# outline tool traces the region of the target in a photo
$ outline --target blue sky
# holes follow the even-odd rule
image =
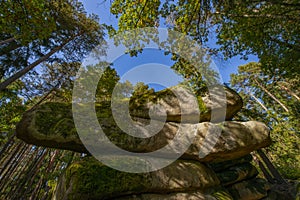
[[[159,50],[149,50],[145,51],[137,57],[131,57],[127,55],[124,55],[115,60],[114,65],[119,75],[121,76],[125,74],[133,68],[140,65],[150,63],[157,63],[168,66],[171,66],[173,62],[171,61],[169,56],[164,56],[163,52],[159,52]],[[98,0],[81,0],[87,12],[97,14],[100,18],[100,23],[104,23],[116,27],[117,25],[117,21],[116,17],[109,12],[110,5],[110,1]],[[219,70],[223,80],[223,82],[229,82],[231,73],[236,73],[239,65],[245,64],[251,61],[258,61],[257,57],[251,55],[248,60],[242,60],[238,57],[235,57],[225,62],[224,61],[214,60],[216,65]],[[169,77],[161,73],[156,72],[154,69],[152,74],[151,71],[147,70],[146,69],[145,74],[139,74],[139,76],[134,78],[135,80],[132,79],[128,80],[134,83],[138,80],[136,79],[139,78],[141,83],[146,81],[149,77],[160,76],[167,78]]]

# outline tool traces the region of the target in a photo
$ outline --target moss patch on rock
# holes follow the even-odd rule
[[[129,195],[135,194],[150,193],[166,194],[174,192],[201,191],[205,192],[205,190],[216,186],[220,183],[214,172],[201,163],[192,161],[185,161],[179,160],[165,168],[160,170],[148,173],[137,173],[137,174],[121,172],[108,167],[91,157],[87,157],[81,161],[73,164],[68,168],[58,185],[58,189],[56,193],[56,197],[61,199],[65,198],[70,199],[106,199]],[[136,163],[132,163],[133,166]]]

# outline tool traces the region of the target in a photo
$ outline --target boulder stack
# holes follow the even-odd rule
[[[194,105],[189,100],[190,94],[179,89],[178,92],[191,110],[186,109],[184,114],[173,94],[168,91],[163,91],[151,94],[151,96],[136,98],[129,102],[131,116],[134,122],[141,127],[150,123],[149,111],[154,104],[163,109],[151,114],[151,120],[159,122],[162,118],[166,119],[160,131],[151,137],[139,138],[129,135],[120,129],[114,120],[110,107],[110,102],[103,102],[95,105],[98,120],[102,129],[111,142],[125,150],[137,153],[146,153],[155,151],[171,143],[179,130],[184,133],[191,133],[195,134],[193,141],[181,157],[167,167],[147,173],[126,173],[108,167],[101,163],[91,156],[87,156],[80,161],[72,164],[65,172],[60,179],[53,199],[135,199],[152,200],[163,199],[176,200],[187,199],[191,200],[195,199],[221,199],[254,200],[266,197],[269,187],[266,181],[257,177],[258,171],[251,163],[252,157],[250,153],[255,150],[268,146],[271,142],[269,135],[269,129],[262,123],[253,121],[245,122],[230,121],[242,106],[242,100],[234,91],[224,88],[227,108],[222,107],[222,99],[218,99],[215,95],[212,99],[208,93],[197,97],[200,114],[192,110]],[[76,131],[72,115],[72,105],[66,103],[50,102],[39,106],[33,110],[26,112],[17,127],[17,137],[28,143],[53,148],[69,150],[90,154],[82,143]],[[206,138],[213,134],[217,129],[219,134],[213,146],[206,150],[207,142]],[[211,112],[226,110],[225,122],[221,122],[222,114],[211,121]],[[105,149],[106,156],[110,156],[109,146],[104,143],[98,150]],[[188,121],[181,121],[181,115],[187,116]],[[200,156],[199,152],[205,151],[204,155]],[[159,159],[165,159],[163,153]],[[177,151],[176,147],[173,151]]]

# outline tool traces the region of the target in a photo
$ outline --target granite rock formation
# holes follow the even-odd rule
[[[251,163],[252,157],[250,153],[258,149],[268,146],[271,142],[269,135],[269,129],[262,123],[254,121],[242,122],[230,121],[242,106],[242,99],[233,91],[225,87],[226,101],[226,106],[221,106],[224,99],[219,99],[217,94],[213,97],[207,94],[196,97],[197,102],[191,100],[192,96],[189,92],[177,89],[177,94],[181,95],[184,108],[184,113],[175,97],[169,90],[159,92],[146,96],[134,97],[131,101],[125,100],[129,107],[133,122],[138,128],[131,131],[143,132],[147,137],[147,132],[143,127],[154,121],[160,122],[162,118],[166,119],[160,131],[151,137],[139,138],[129,135],[120,129],[114,120],[110,106],[110,102],[102,102],[95,105],[96,114],[99,124],[111,142],[125,150],[138,153],[145,153],[157,150],[172,142],[178,132],[185,134],[195,134],[188,148],[180,158],[170,165],[162,169],[146,173],[128,173],[115,170],[104,165],[91,156],[86,156],[80,161],[72,164],[66,170],[58,182],[53,199],[114,199],[123,200],[127,199],[150,200],[165,199],[169,200],[194,199],[219,199],[256,200],[268,197],[269,185],[265,180],[257,177],[258,171]],[[71,104],[55,102],[48,102],[37,107],[33,110],[26,112],[17,127],[17,137],[28,143],[48,147],[70,150],[82,153],[89,153],[77,133],[73,120]],[[104,142],[98,150],[104,149],[108,157],[110,156],[109,147]],[[213,135],[216,140],[213,145],[208,145],[206,138]],[[221,121],[222,111],[226,111],[225,116],[226,121]],[[204,157],[199,156],[199,152],[207,149]],[[159,105],[155,111],[149,114],[154,105]],[[194,112],[193,107],[199,105],[198,112]],[[211,118],[212,112],[217,113],[214,119]],[[159,159],[165,159],[163,153]],[[182,114],[186,120],[182,121]],[[176,147],[172,151],[177,152]]]

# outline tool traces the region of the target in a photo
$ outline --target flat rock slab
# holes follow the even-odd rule
[[[195,161],[188,161],[178,160],[167,167],[157,171],[146,173],[128,173],[115,170],[102,164],[90,156],[89,158],[85,158],[81,161],[73,164],[67,169],[59,181],[55,195],[57,199],[109,199],[127,195],[146,193],[165,193],[180,192],[194,190],[204,193],[209,188],[213,188],[220,184],[220,183],[215,173],[211,169],[200,163]]]
[[[269,134],[270,133],[268,127],[264,124],[260,122],[254,121],[242,122],[229,121],[219,124],[215,124],[207,122],[200,123],[196,125],[198,131],[194,141],[190,147],[185,153],[186,156],[197,157],[198,155],[198,160],[204,162],[210,162],[214,163],[227,161],[236,159],[246,155],[253,151],[271,145],[271,140]],[[206,156],[199,158],[199,153]],[[214,133],[219,134],[219,136],[214,137]]]
[[[150,137],[144,138],[139,138],[129,135],[118,128],[107,108],[108,105],[102,105],[96,106],[98,120],[104,132],[110,141],[95,140],[90,136],[94,134],[94,127],[89,125],[87,121],[85,132],[87,133],[86,138],[82,135],[80,139],[74,125],[70,104],[60,103],[46,103],[29,112],[25,113],[16,130],[17,137],[28,143],[40,146],[77,151],[75,152],[89,153],[80,140],[84,138],[86,146],[90,146],[97,150],[100,154],[104,152],[108,154],[112,153],[110,147],[110,142],[125,150],[138,153],[146,153],[158,150],[169,144],[173,144],[160,153],[162,157],[172,154],[179,154],[186,147],[184,158],[208,162],[220,162],[239,158],[257,149],[268,146],[271,141],[269,135],[269,129],[262,123],[253,121],[245,122],[232,122],[230,121],[218,124],[206,122],[196,124],[168,122],[164,124],[158,133]],[[150,132],[144,128],[150,120],[136,119],[135,123],[138,127],[132,132],[138,132],[145,136]],[[174,144],[174,138],[178,135],[177,142]],[[200,152],[205,156],[198,157]]]
[[[170,122],[187,122],[194,123],[208,121],[218,122],[231,119],[242,108],[243,104],[242,98],[234,91],[224,86],[217,85],[214,87],[210,88],[209,92],[199,96],[195,96],[194,93],[182,87],[175,87],[148,94],[144,94],[134,97],[130,101],[130,115],[140,118],[150,118],[158,120],[165,119]]]

